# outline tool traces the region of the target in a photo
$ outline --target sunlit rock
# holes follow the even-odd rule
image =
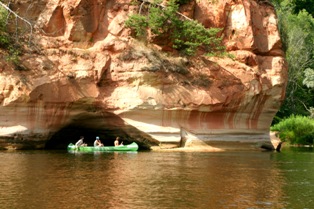
[[[284,98],[287,79],[287,66],[284,56],[277,27],[277,20],[273,6],[253,0],[235,1],[192,1],[181,8],[183,14],[202,23],[206,27],[222,27],[223,43],[233,58],[208,57],[201,55],[191,58],[178,57],[162,51],[170,49],[166,46],[146,45],[130,37],[130,30],[124,27],[124,22],[132,12],[136,11],[131,1],[75,0],[68,1],[52,0],[41,1],[35,6],[33,1],[19,0],[11,5],[14,10],[31,21],[34,25],[33,41],[37,44],[33,51],[23,54],[20,64],[24,70],[20,70],[8,63],[1,55],[0,84],[0,147],[13,149],[32,148],[65,148],[68,143],[77,141],[80,135],[84,135],[87,143],[91,144],[98,135],[105,145],[112,145],[115,137],[120,136],[125,144],[134,140],[143,148],[157,147],[161,148],[183,146],[213,150],[234,149],[253,149],[270,142],[269,127]]]

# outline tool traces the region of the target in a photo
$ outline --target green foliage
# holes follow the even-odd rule
[[[312,145],[313,144],[314,136],[314,119],[309,118],[309,117],[297,115],[298,116],[292,115],[289,118],[285,119],[271,127],[271,131],[275,131],[279,132],[279,137],[282,141],[286,141],[292,144]]]
[[[10,42],[10,37],[8,33],[6,28],[7,22],[8,11],[2,7],[0,7],[0,47],[8,47],[8,46]]]
[[[212,28],[208,30],[204,29],[203,25],[202,25],[196,21],[192,20],[194,21],[184,21],[182,25],[178,29],[174,31],[173,35],[174,39],[174,48],[176,48],[183,51],[187,54],[189,55],[193,55],[196,50],[200,47],[203,47],[204,50],[208,52],[215,52],[220,51],[221,53],[224,49],[224,48],[221,44],[221,38],[217,38],[216,36],[220,29],[214,28]]]
[[[283,0],[272,0],[276,8],[278,17],[278,24],[281,37],[286,54],[286,58],[288,63],[288,81],[286,91],[286,98],[280,110],[279,110],[273,123],[280,120],[280,118],[285,118],[292,114],[301,115],[310,115],[309,109],[314,106],[314,89],[309,86],[310,79],[310,75],[307,69],[314,69],[314,20],[312,15],[306,10],[301,10],[297,13],[294,12],[295,5],[298,1]]]
[[[164,34],[166,35],[171,32],[174,32],[182,21],[180,21],[176,13],[177,12],[179,7],[178,6],[175,2],[174,0],[171,0],[168,4],[163,10],[159,7],[151,7],[149,11],[148,20],[148,27],[151,29],[152,33],[158,36]]]
[[[19,62],[20,62],[19,58],[21,54],[21,48],[18,43],[7,30],[7,26],[9,18],[9,14],[7,10],[5,8],[1,7],[0,8],[0,47],[6,50],[7,50],[8,54],[6,57],[6,60],[12,63],[17,66],[19,66]]]
[[[135,36],[138,37],[145,36],[146,29],[148,26],[148,24],[146,20],[146,17],[138,14],[133,14],[135,15],[130,16],[128,20],[125,23],[126,26],[132,28],[135,32]]]
[[[296,14],[298,14],[300,11],[305,10],[313,16],[314,16],[314,0],[291,0],[291,5],[293,8],[293,12]]]
[[[135,15],[131,15],[125,23],[125,25],[133,30],[136,37],[148,36],[146,32],[149,29],[154,38],[158,38],[160,40],[168,40],[171,46],[187,55],[194,55],[198,49],[202,49],[206,52],[217,53],[223,53],[226,49],[222,46],[221,39],[217,35],[220,29],[214,28],[207,29],[202,25],[196,21],[192,20],[186,20],[177,13],[179,6],[176,0],[169,0],[167,7],[163,8],[157,5],[151,6],[148,9],[148,15],[146,16],[137,14]]]
[[[8,47],[8,46],[10,43],[10,37],[7,35],[8,34],[2,31],[0,31],[0,47],[4,48]]]
[[[8,12],[5,8],[1,7],[0,8],[0,29],[3,30],[4,30],[4,29],[6,25],[6,21],[8,14]]]
[[[300,11],[305,10],[314,17],[314,0],[272,0],[272,3],[278,8],[283,9],[287,11],[288,10],[293,14],[298,14]]]
[[[304,73],[305,79],[304,77],[303,84],[305,85],[309,88],[314,88],[314,70],[310,68],[306,68],[308,69],[305,69]]]
[[[7,48],[9,53],[9,56],[6,57],[6,60],[13,63],[14,65],[19,66],[20,62],[20,58],[21,52],[19,46],[11,45]]]

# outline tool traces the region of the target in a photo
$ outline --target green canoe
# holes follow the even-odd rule
[[[69,152],[70,151],[74,151],[87,152],[99,152],[116,151],[136,151],[138,150],[138,146],[137,143],[134,142],[128,145],[112,146],[110,146],[95,147],[93,146],[84,146],[76,147],[74,144],[70,143],[67,148]]]

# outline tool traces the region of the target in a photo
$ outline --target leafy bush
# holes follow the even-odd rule
[[[149,30],[154,38],[159,38],[159,40],[168,40],[168,44],[172,45],[173,48],[177,49],[187,55],[194,55],[197,49],[201,48],[206,52],[216,53],[219,54],[225,52],[225,49],[221,42],[221,38],[217,37],[217,35],[220,29],[214,28],[207,29],[201,24],[194,20],[186,19],[178,14],[179,5],[178,5],[176,0],[170,0],[167,6],[163,8],[162,6],[155,3],[153,6],[148,7],[148,15],[143,15],[139,14],[131,15],[125,23],[126,26],[132,29],[136,37],[147,37],[146,31]]]
[[[8,13],[8,11],[2,7],[0,7],[0,47],[8,47],[8,46],[10,42],[10,37],[8,33],[7,32],[6,25]]]
[[[304,73],[305,77],[303,81],[303,84],[307,86],[309,88],[314,88],[314,70],[310,68],[306,68],[308,69],[305,69]]]
[[[7,50],[8,54],[8,56],[6,56],[6,60],[12,63],[17,66],[19,66],[19,61],[20,63],[19,57],[21,53],[21,48],[18,42],[14,40],[14,39],[7,29],[8,19],[9,21],[9,15],[8,11],[4,8],[0,6],[0,47]]]
[[[309,118],[309,117],[297,115],[298,116],[292,115],[290,117],[283,120],[271,127],[271,130],[279,132],[279,138],[283,141],[291,142],[289,143],[291,144],[313,145],[314,135],[314,119]]]

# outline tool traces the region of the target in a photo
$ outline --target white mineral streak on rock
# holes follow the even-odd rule
[[[0,127],[0,136],[9,136],[13,134],[19,133],[24,131],[28,129],[27,128],[23,126],[19,125],[15,126],[7,127]]]

